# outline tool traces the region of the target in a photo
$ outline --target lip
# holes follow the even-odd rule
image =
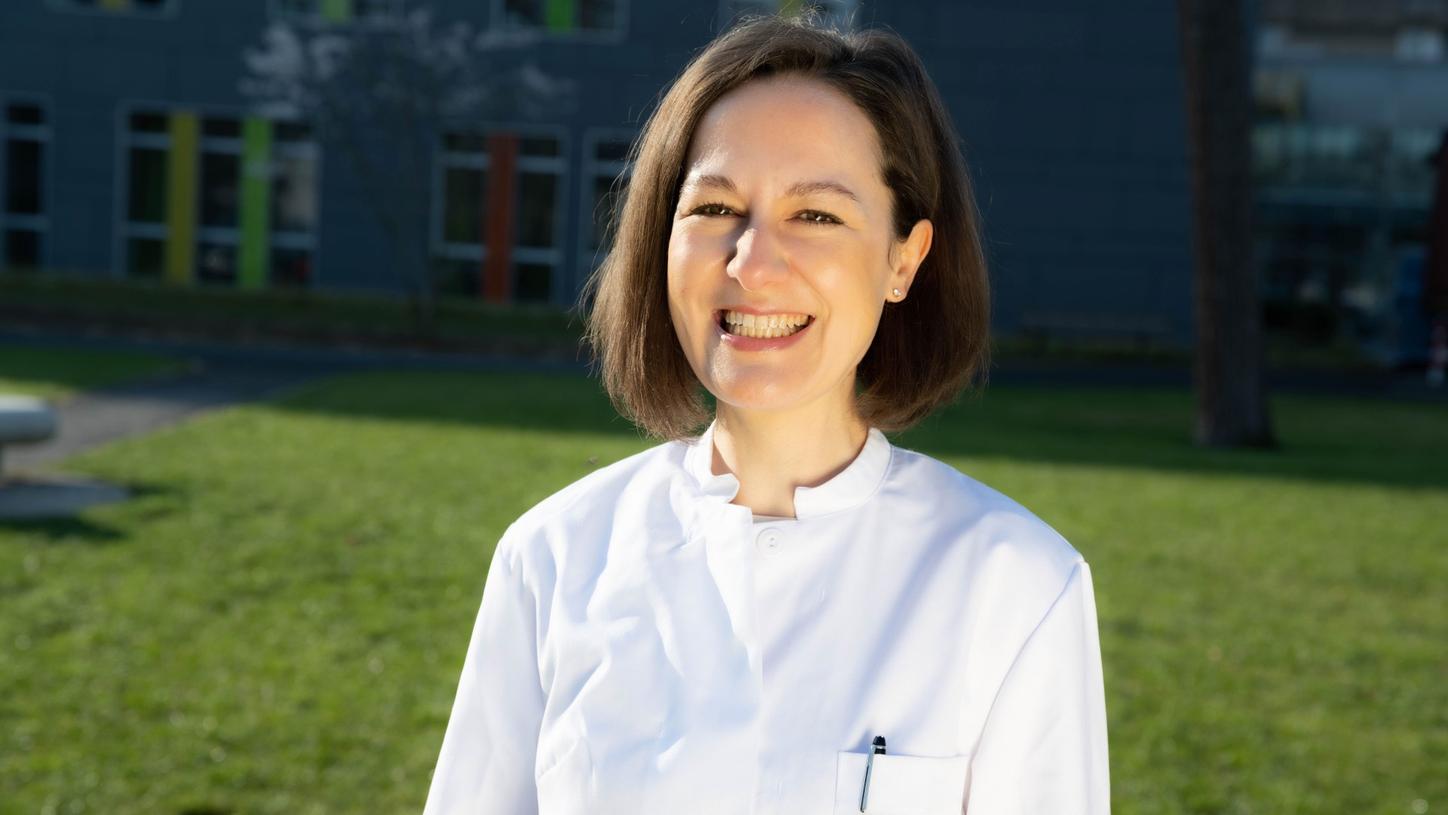
[[[785,349],[795,344],[812,329],[817,321],[811,316],[810,322],[798,331],[787,336],[771,338],[753,338],[729,333],[720,326],[719,313],[716,312],[713,324],[716,337],[725,344],[738,351],[769,351]],[[779,314],[805,312],[763,312],[750,309],[736,308],[732,310],[758,314],[774,313]]]

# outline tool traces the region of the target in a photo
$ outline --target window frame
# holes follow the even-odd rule
[[[209,118],[230,118],[241,122],[256,113],[240,106],[195,105],[156,100],[123,99],[117,105],[113,214],[111,278],[130,281],[129,244],[131,239],[169,240],[169,224],[132,222],[129,217],[131,185],[130,152],[135,146],[171,151],[170,133],[137,133],[130,129],[131,116],[136,113],[158,113],[168,118],[179,111],[196,115],[203,132],[198,135],[197,150],[194,244],[198,256],[202,244],[217,244],[239,249],[241,242],[241,224],[231,227],[206,226],[201,220],[202,160],[206,152],[243,156],[243,138],[204,135],[204,121]],[[314,134],[305,143],[288,143],[272,138],[270,158],[273,162],[280,154],[311,159],[314,167],[316,220],[311,232],[273,228],[276,219],[269,208],[275,177],[268,178],[268,254],[277,249],[310,251],[312,257],[311,272],[304,287],[289,286],[285,290],[314,290],[320,287],[322,259],[320,233],[323,220],[323,154]],[[193,267],[190,285],[198,287],[217,287],[202,282]],[[273,128],[282,123],[300,121],[267,117]],[[269,274],[263,291],[278,290]],[[238,183],[245,170],[238,166]],[[234,282],[227,290],[239,290]]]
[[[506,0],[491,0],[489,7],[489,27],[506,30],[521,30],[535,33],[546,42],[620,44],[628,39],[630,15],[630,0],[616,0],[617,8],[617,24],[610,30],[576,28],[563,31],[556,31],[543,26],[528,26],[509,23],[506,14]]]
[[[328,18],[321,10],[322,0],[316,0],[317,10],[309,13],[304,13],[285,10],[281,6],[283,0],[267,0],[266,11],[268,20],[290,22],[302,25],[315,26],[347,26],[368,22],[370,16],[352,16],[347,19],[337,20]],[[391,5],[394,12],[405,11],[405,3],[400,0],[383,0]]]
[[[8,158],[8,146],[11,140],[38,142],[41,146],[40,178],[41,214],[34,215],[8,212],[8,201],[0,197],[0,269],[10,270],[4,259],[8,244],[8,232],[13,229],[38,233],[39,241],[35,269],[43,270],[49,267],[51,260],[52,213],[56,203],[54,171],[55,161],[54,108],[50,94],[18,93],[0,93],[0,150],[7,151],[0,163],[0,195],[8,196],[8,184],[11,171]],[[8,110],[11,104],[28,104],[38,106],[42,112],[43,123],[39,125],[13,124],[9,121]]]
[[[518,264],[545,265],[550,267],[548,303],[559,303],[566,271],[564,262],[568,254],[568,237],[566,230],[567,197],[570,189],[570,161],[572,142],[568,128],[562,125],[500,121],[484,121],[440,128],[437,134],[432,164],[429,227],[430,256],[434,262],[473,262],[481,266],[487,262],[489,251],[484,234],[477,245],[444,241],[446,195],[445,186],[446,170],[455,167],[480,169],[491,174],[492,155],[450,151],[443,148],[448,133],[465,133],[486,136],[499,131],[513,133],[519,140],[539,136],[553,138],[558,144],[558,156],[532,156],[518,155],[515,167],[515,231],[521,209],[521,175],[525,172],[552,173],[556,180],[552,228],[555,246],[549,248],[525,247],[519,243],[515,232],[510,254],[509,291],[515,294]],[[519,303],[514,295],[510,302]]]
[[[52,11],[96,17],[119,19],[161,20],[168,21],[176,20],[182,0],[161,0],[165,4],[159,9],[138,8],[134,2],[123,8],[105,8],[98,4],[87,6],[79,6],[69,0],[45,0],[44,6]]]
[[[768,14],[776,14],[783,8],[784,0],[742,0],[753,8],[735,11],[730,8],[742,1],[740,0],[719,0],[717,22],[719,31],[725,30],[733,24],[737,18],[749,13]],[[811,0],[826,5],[833,3],[843,7],[843,19],[832,14],[825,18],[828,24],[837,25],[842,31],[851,31],[857,28],[858,13],[861,6],[860,0]]]
[[[623,142],[631,146],[639,136],[639,130],[621,127],[602,126],[585,128],[581,140],[581,155],[579,179],[579,227],[576,234],[575,273],[575,284],[571,289],[576,293],[587,278],[592,275],[605,256],[605,246],[591,247],[594,219],[593,183],[599,178],[617,179],[626,172],[631,177],[631,169],[626,160],[607,161],[598,159],[596,154],[598,145],[605,142]]]

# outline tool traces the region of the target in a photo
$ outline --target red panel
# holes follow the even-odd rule
[[[487,149],[489,157],[488,184],[483,230],[487,255],[483,264],[481,285],[483,298],[491,302],[504,303],[510,299],[511,255],[515,233],[516,165],[518,146],[517,134],[503,132],[489,135]]]

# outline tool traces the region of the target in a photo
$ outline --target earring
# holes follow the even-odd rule
[[[902,291],[898,288],[893,288],[892,290],[895,297],[898,298],[902,298]]]

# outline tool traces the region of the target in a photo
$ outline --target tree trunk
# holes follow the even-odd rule
[[[1252,103],[1249,89],[1250,59],[1242,0],[1178,0],[1189,148],[1193,190],[1196,347],[1194,377],[1197,405],[1195,439],[1198,445],[1217,447],[1276,447],[1267,408],[1263,340],[1257,278],[1252,258],[1252,195],[1249,146]]]

